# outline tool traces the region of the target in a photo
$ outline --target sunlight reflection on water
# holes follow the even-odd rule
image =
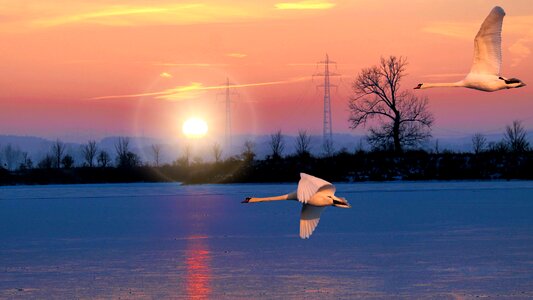
[[[208,249],[206,236],[190,236],[187,242],[185,256],[186,254],[186,289],[188,298],[203,299],[208,299],[211,292],[210,282],[211,278],[210,261],[210,252]]]

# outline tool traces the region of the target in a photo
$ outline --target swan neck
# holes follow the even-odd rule
[[[296,192],[294,192],[292,193],[278,196],[266,197],[252,197],[249,201],[250,203],[257,202],[267,202],[271,201],[290,200],[297,200],[297,196]]]
[[[440,83],[424,83],[422,86],[422,88],[426,88],[443,87],[463,87],[464,85],[463,81],[458,81],[458,82]]]

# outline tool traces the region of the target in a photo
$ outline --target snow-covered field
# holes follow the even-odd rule
[[[317,229],[309,241],[298,239],[300,204],[293,201],[244,205],[239,202],[246,196],[265,196],[290,192],[297,185],[215,185],[181,186],[177,184],[132,184],[0,187],[0,298],[127,298],[242,298],[346,299],[361,298],[472,298],[489,296],[496,299],[533,297],[533,182],[518,181],[514,182],[409,182],[338,184],[337,194],[350,200],[353,209],[327,208]]]

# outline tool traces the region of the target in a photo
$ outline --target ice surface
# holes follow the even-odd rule
[[[300,204],[294,201],[270,203],[240,204],[245,196],[269,196],[293,191],[297,184],[215,185],[181,186],[177,184],[139,184],[0,187],[0,298],[188,298],[309,298],[313,299],[394,298],[472,298],[489,296],[497,299],[533,297],[533,182],[523,181],[503,182],[406,182],[337,184],[337,195],[347,197],[353,209],[326,208],[317,229],[309,241],[298,239]]]

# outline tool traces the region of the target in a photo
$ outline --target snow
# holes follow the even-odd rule
[[[326,208],[314,235],[306,241],[298,239],[300,204],[295,202],[240,204],[245,196],[269,196],[293,191],[297,184],[211,185],[185,186],[170,183],[86,185],[20,186],[0,188],[0,298],[171,298],[196,296],[200,298],[341,298],[473,298],[477,297],[510,298],[533,297],[533,182],[527,181],[495,182],[405,182],[337,184],[337,195],[347,197],[353,209]]]

